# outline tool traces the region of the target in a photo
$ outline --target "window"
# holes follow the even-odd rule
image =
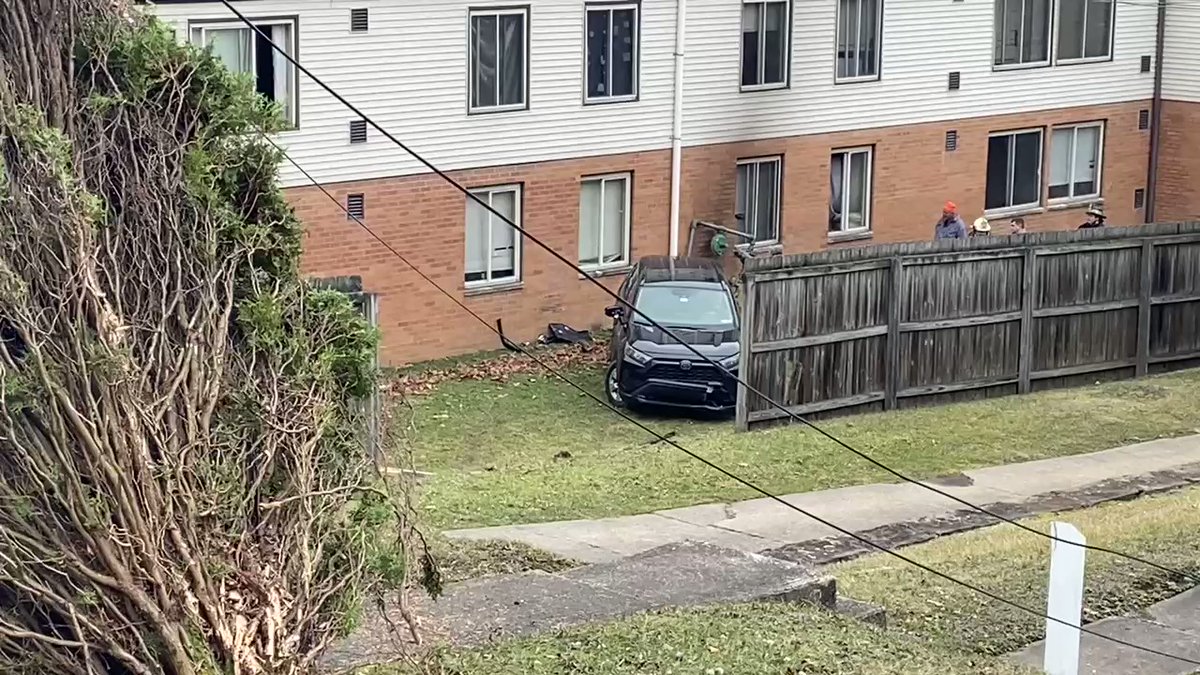
[[[1088,59],[1106,59],[1111,56],[1113,20],[1115,0],[1058,0],[1058,21],[1056,58],[1061,61]]]
[[[470,111],[520,109],[525,107],[527,95],[527,8],[495,10],[471,10],[470,15]]]
[[[279,105],[288,125],[294,127],[298,125],[297,80],[294,68],[285,56],[272,47],[272,43],[294,57],[296,50],[296,25],[294,20],[271,20],[254,22],[262,34],[241,23],[194,23],[190,25],[191,42],[207,48],[231,71],[250,76],[259,94]]]
[[[1053,129],[1051,136],[1049,169],[1050,173],[1048,197],[1052,200],[1072,200],[1098,197],[1101,191],[1100,182],[1103,130],[1103,124],[1088,124]]]
[[[465,280],[468,287],[502,283],[512,283],[520,280],[521,235],[504,220],[493,214],[472,199],[468,199],[466,221],[466,255]],[[473,194],[519,227],[521,220],[521,185],[471,190]]]
[[[725,328],[735,324],[735,309],[729,294],[723,286],[710,283],[684,282],[653,282],[643,285],[639,290],[634,305],[638,313],[633,320],[638,324],[649,325],[644,317],[649,317],[659,324],[667,326],[712,327]]]
[[[994,134],[989,137],[985,198],[985,210],[994,210],[1035,206],[1040,204],[1042,149],[1043,130],[1037,129]]]
[[[637,68],[638,6],[634,4],[590,6],[586,8],[586,31],[585,48],[586,90],[585,97],[587,101],[604,101],[629,100],[637,96]]]
[[[786,84],[787,76],[790,19],[788,2],[771,1],[767,2],[744,2],[742,13],[741,82],[743,88],[779,87]]]
[[[831,233],[865,231],[870,229],[871,184],[872,176],[872,148],[858,148],[837,151],[832,154],[831,159],[830,183],[831,187],[829,229]]]
[[[781,174],[781,158],[775,157],[739,161],[737,168],[735,214],[739,221],[739,230],[754,237],[754,242],[770,242],[777,241],[779,237],[779,205]]]
[[[995,0],[994,49],[994,65],[999,66],[1036,65],[1048,63],[1051,8],[1051,0]]]
[[[600,268],[626,265],[629,259],[630,203],[629,174],[585,179],[582,183],[580,197],[579,262],[583,267]]]
[[[882,0],[838,0],[836,75],[837,81],[871,80],[879,77]]]

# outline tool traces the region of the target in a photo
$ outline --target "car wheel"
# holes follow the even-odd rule
[[[608,369],[605,376],[605,392],[606,398],[610,404],[616,407],[624,407],[625,403],[621,395],[617,371],[617,364],[613,363]]]

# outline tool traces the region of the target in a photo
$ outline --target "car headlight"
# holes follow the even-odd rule
[[[634,363],[640,366],[647,366],[652,360],[652,358],[630,346],[628,343],[625,347],[624,354],[625,359]]]
[[[738,353],[719,361],[718,364],[723,368],[731,370],[737,368],[739,362],[740,352]]]

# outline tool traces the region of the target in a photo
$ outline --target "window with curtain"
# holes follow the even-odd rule
[[[637,62],[638,8],[637,4],[588,6],[585,11],[586,15],[585,63],[586,79],[586,97],[588,101],[609,101],[633,99],[637,94]]]
[[[499,217],[472,199],[467,199],[465,246],[465,280],[468,287],[512,283],[520,280],[521,236],[505,219],[521,226],[521,185],[477,189],[470,192],[504,217]]]
[[[1041,202],[1041,176],[1043,133],[1041,129],[998,133],[989,136],[986,171],[985,210],[996,210],[1038,206]]]
[[[1049,41],[1051,22],[1051,0],[995,0],[994,39],[994,65],[1001,66],[1034,65],[1049,63]]]
[[[579,264],[586,268],[620,267],[629,264],[629,241],[631,216],[630,199],[630,174],[623,174],[585,179],[581,184],[580,201]]]
[[[527,8],[516,9],[470,10],[470,74],[470,109],[474,111],[515,109],[524,108],[527,102]]]
[[[830,233],[868,231],[871,227],[870,217],[871,197],[872,165],[873,151],[870,147],[835,151],[831,156],[830,187],[831,185],[829,228]]]
[[[880,54],[882,0],[838,0],[837,25],[836,80],[841,81],[866,80],[875,79],[879,76]]]
[[[762,2],[746,1],[742,6],[741,85],[745,88],[784,86],[787,82],[790,35],[790,2]]]
[[[1100,187],[1103,125],[1097,123],[1055,128],[1051,135],[1049,169],[1050,173],[1048,196],[1050,200],[1068,200],[1091,199],[1098,197],[1101,191]]]
[[[779,224],[781,173],[781,157],[740,160],[737,169],[735,204],[735,213],[741,231],[754,237],[755,242],[773,242],[779,240]]]
[[[240,23],[216,22],[191,23],[191,42],[206,47],[231,71],[251,78],[259,94],[279,105],[288,125],[294,127],[298,125],[298,101],[294,68],[280,49],[293,56],[296,51],[296,25],[294,20],[253,22],[262,34]]]
[[[1064,61],[1087,59],[1106,59],[1111,57],[1113,20],[1116,4],[1114,0],[1058,0],[1057,60]]]

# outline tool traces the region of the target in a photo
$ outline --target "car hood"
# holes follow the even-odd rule
[[[655,358],[683,358],[694,357],[695,353],[689,346],[704,355],[713,358],[726,358],[739,352],[739,332],[736,328],[725,330],[719,330],[670,327],[670,332],[680,339],[676,340],[656,327],[634,323],[631,327],[630,342],[635,349]]]

